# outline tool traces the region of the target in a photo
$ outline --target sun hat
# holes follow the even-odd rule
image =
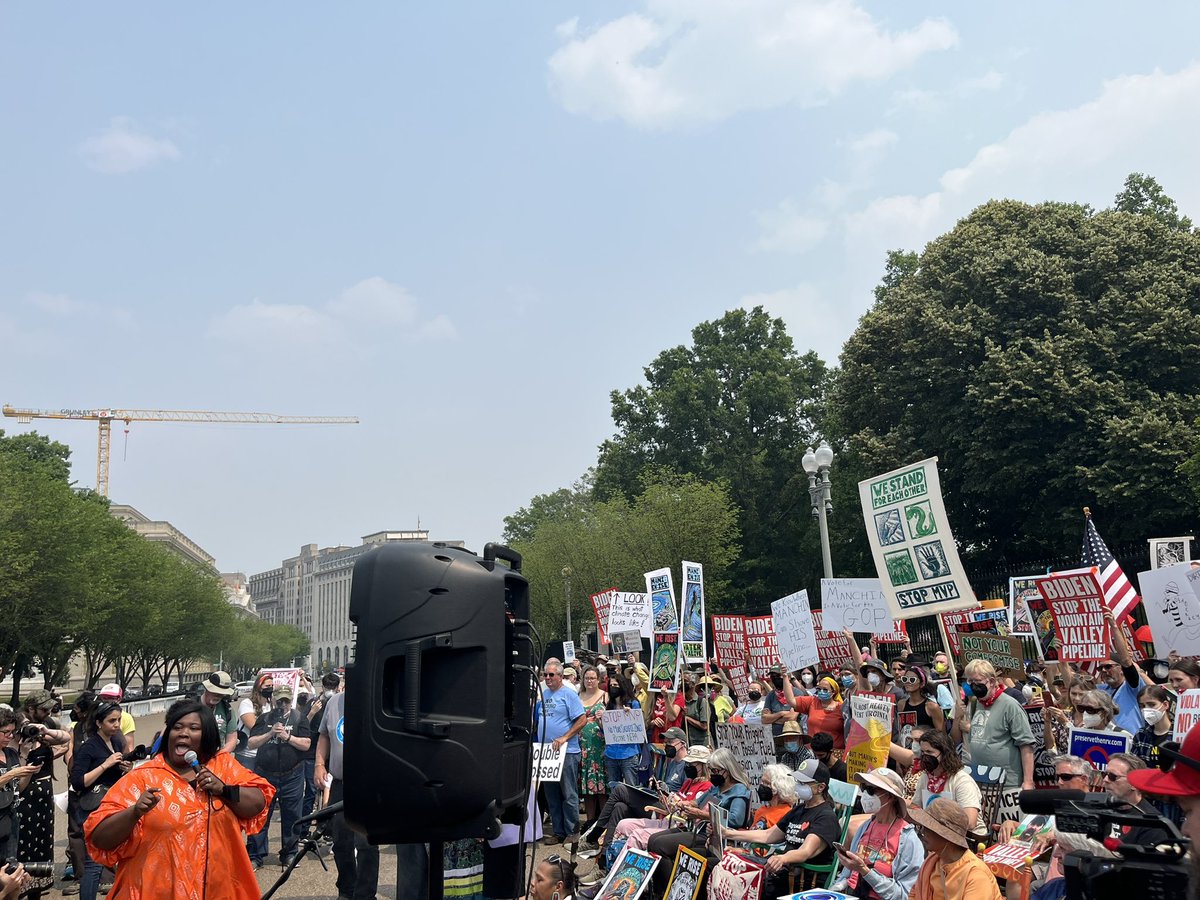
[[[703,745],[693,745],[688,748],[687,754],[684,758],[684,762],[701,763],[707,763],[711,750]]]
[[[907,794],[904,782],[898,773],[885,767],[880,767],[867,772],[859,773],[854,778],[860,784],[866,784],[872,787],[886,792],[897,798],[897,815],[901,818],[906,817],[906,808]]]
[[[879,672],[885,681],[891,681],[893,677],[885,664],[880,659],[873,657],[868,657],[863,662],[860,668],[860,673],[864,676],[868,675],[868,670],[873,669]]]
[[[221,671],[216,671],[208,676],[202,683],[204,690],[215,695],[228,696],[232,696],[236,691],[232,678],[228,673]]]
[[[917,825],[934,833],[959,847],[968,848],[969,844],[967,836],[968,820],[965,810],[957,802],[940,797],[935,799],[923,810],[914,806],[908,810],[908,819]]]
[[[1147,768],[1130,771],[1127,777],[1129,783],[1141,792],[1170,796],[1200,796],[1200,727],[1193,727],[1186,736],[1182,745],[1176,749],[1170,741],[1159,746],[1159,759],[1174,761],[1168,772],[1155,768]]]
[[[801,743],[807,743],[811,740],[810,736],[804,733],[798,721],[791,721],[783,724],[780,734],[775,736],[776,741],[789,737],[794,737],[799,739]]]

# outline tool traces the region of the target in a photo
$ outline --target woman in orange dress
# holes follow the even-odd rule
[[[245,835],[261,830],[274,790],[268,781],[245,770],[230,753],[221,750],[217,725],[211,710],[194,700],[179,700],[168,710],[161,752],[120,779],[108,792],[97,810],[90,815],[83,827],[88,850],[93,860],[117,870],[111,897],[121,900],[256,900],[261,895],[245,846]],[[186,758],[190,751],[198,756],[194,767]]]

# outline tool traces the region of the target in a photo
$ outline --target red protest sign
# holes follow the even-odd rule
[[[616,592],[615,588],[591,595],[590,599],[593,607],[597,625],[599,641],[601,645],[609,643],[608,629],[609,619],[609,611],[612,599]]]
[[[765,673],[773,666],[783,666],[778,651],[773,615],[762,616],[745,618],[745,634],[747,657],[751,670],[758,675]]]
[[[822,669],[834,672],[849,659],[851,651],[848,637],[843,632],[830,632],[823,630],[823,612],[814,610],[812,614],[816,641],[820,665]]]
[[[894,631],[876,635],[872,638],[876,644],[903,644],[907,642],[906,626],[903,620],[894,620]]]
[[[726,669],[732,666],[745,665],[747,661],[745,635],[745,616],[719,616],[715,615],[711,617],[714,648],[717,664]]]
[[[1106,609],[1102,590],[1091,568],[1054,574],[1036,579],[1039,594],[1045,599],[1053,617],[1057,636],[1062,645],[1058,648],[1060,660],[1079,662],[1106,659],[1110,654],[1111,632],[1109,623],[1105,616]]]

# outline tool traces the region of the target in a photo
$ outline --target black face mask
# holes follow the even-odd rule
[[[760,800],[764,803],[769,802],[773,794],[772,788],[764,785],[759,785],[757,789],[757,793]]]
[[[268,699],[272,696],[273,692],[273,687],[263,687],[260,691],[262,697]]]
[[[725,776],[719,773],[710,775],[710,780],[714,786],[719,789],[723,787],[726,782]]]
[[[667,744],[664,749],[665,756],[668,758],[674,758],[677,754],[677,750],[675,746],[671,744]]]
[[[684,771],[685,777],[689,779],[693,779],[697,777],[699,771],[696,765],[690,764],[685,764]]]
[[[749,691],[748,694],[750,701],[755,702],[761,699],[762,695],[760,691]]]
[[[971,683],[970,688],[972,694],[977,698],[986,698],[990,692],[988,686],[985,684]]]
[[[783,685],[783,677],[775,675],[771,677],[771,681],[776,690],[782,689]]]
[[[936,770],[941,761],[938,758],[928,754],[923,754],[920,758],[922,770],[928,772]]]

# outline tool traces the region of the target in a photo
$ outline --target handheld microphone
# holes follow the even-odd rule
[[[199,773],[201,768],[196,751],[190,750],[184,754],[184,760],[195,772]]]

